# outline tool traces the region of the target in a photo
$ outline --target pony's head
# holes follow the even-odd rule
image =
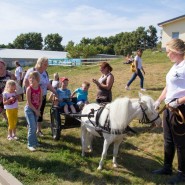
[[[139,93],[139,103],[143,113],[141,120],[141,122],[146,123],[155,123],[156,126],[161,126],[162,121],[161,118],[160,118],[158,113],[154,108],[153,103],[154,105],[154,100],[149,96],[148,95],[144,95],[141,93]]]

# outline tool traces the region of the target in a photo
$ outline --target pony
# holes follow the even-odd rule
[[[139,119],[143,123],[151,123],[157,126],[161,126],[162,121],[158,113],[154,108],[153,103],[154,105],[154,100],[150,96],[139,93],[139,97],[137,100],[136,98],[130,99],[127,97],[120,98],[116,98],[113,102],[106,104],[105,107],[101,108],[101,105],[96,103],[92,103],[85,106],[81,114],[84,115],[89,115],[87,116],[81,117],[81,132],[82,152],[82,156],[85,156],[85,153],[89,146],[89,150],[92,151],[92,140],[93,136],[102,137],[104,138],[103,150],[102,153],[98,168],[96,169],[101,170],[103,166],[103,162],[106,157],[108,148],[111,143],[114,143],[113,152],[113,168],[118,166],[116,159],[121,142],[122,142],[125,131],[129,124],[133,119]]]

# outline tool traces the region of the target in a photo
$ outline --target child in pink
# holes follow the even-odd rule
[[[36,134],[37,128],[37,122],[38,118],[40,115],[40,110],[42,102],[42,90],[39,84],[40,80],[40,76],[38,72],[36,71],[34,71],[30,73],[29,78],[29,82],[30,86],[27,87],[26,91],[27,103],[24,109],[25,115],[28,125],[28,149],[31,151],[35,151],[37,146],[39,145],[38,142]]]

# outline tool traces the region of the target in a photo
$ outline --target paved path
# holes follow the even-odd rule
[[[0,165],[0,185],[24,185],[19,181],[11,174],[5,169]]]

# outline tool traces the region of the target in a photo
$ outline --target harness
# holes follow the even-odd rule
[[[147,124],[148,123],[152,123],[158,119],[159,118],[159,114],[158,113],[157,117],[152,120],[149,119],[145,111],[148,109],[144,109],[140,104],[141,111],[142,109],[143,116],[141,120],[139,120],[139,124],[140,123],[144,124],[143,123]]]
[[[92,113],[97,112],[96,114],[95,123],[93,123],[93,121],[89,118],[93,117],[88,116],[88,118],[91,124],[95,127],[95,131],[98,132],[101,137],[103,136],[103,133],[105,133],[119,135],[126,133],[129,131],[134,132],[132,133],[136,133],[133,129],[128,126],[124,129],[123,130],[117,129],[111,129],[110,124],[110,120],[109,115],[108,113],[105,121],[104,126],[101,126],[99,120],[102,113],[105,108],[108,109],[105,105],[103,106],[102,106],[98,109],[97,110],[91,109],[91,116],[92,114]],[[152,120],[149,119],[145,111],[148,109],[144,109],[140,104],[141,111],[142,109],[143,116],[141,120],[139,120],[139,123],[152,123],[159,118],[159,114],[158,113],[157,117]]]

